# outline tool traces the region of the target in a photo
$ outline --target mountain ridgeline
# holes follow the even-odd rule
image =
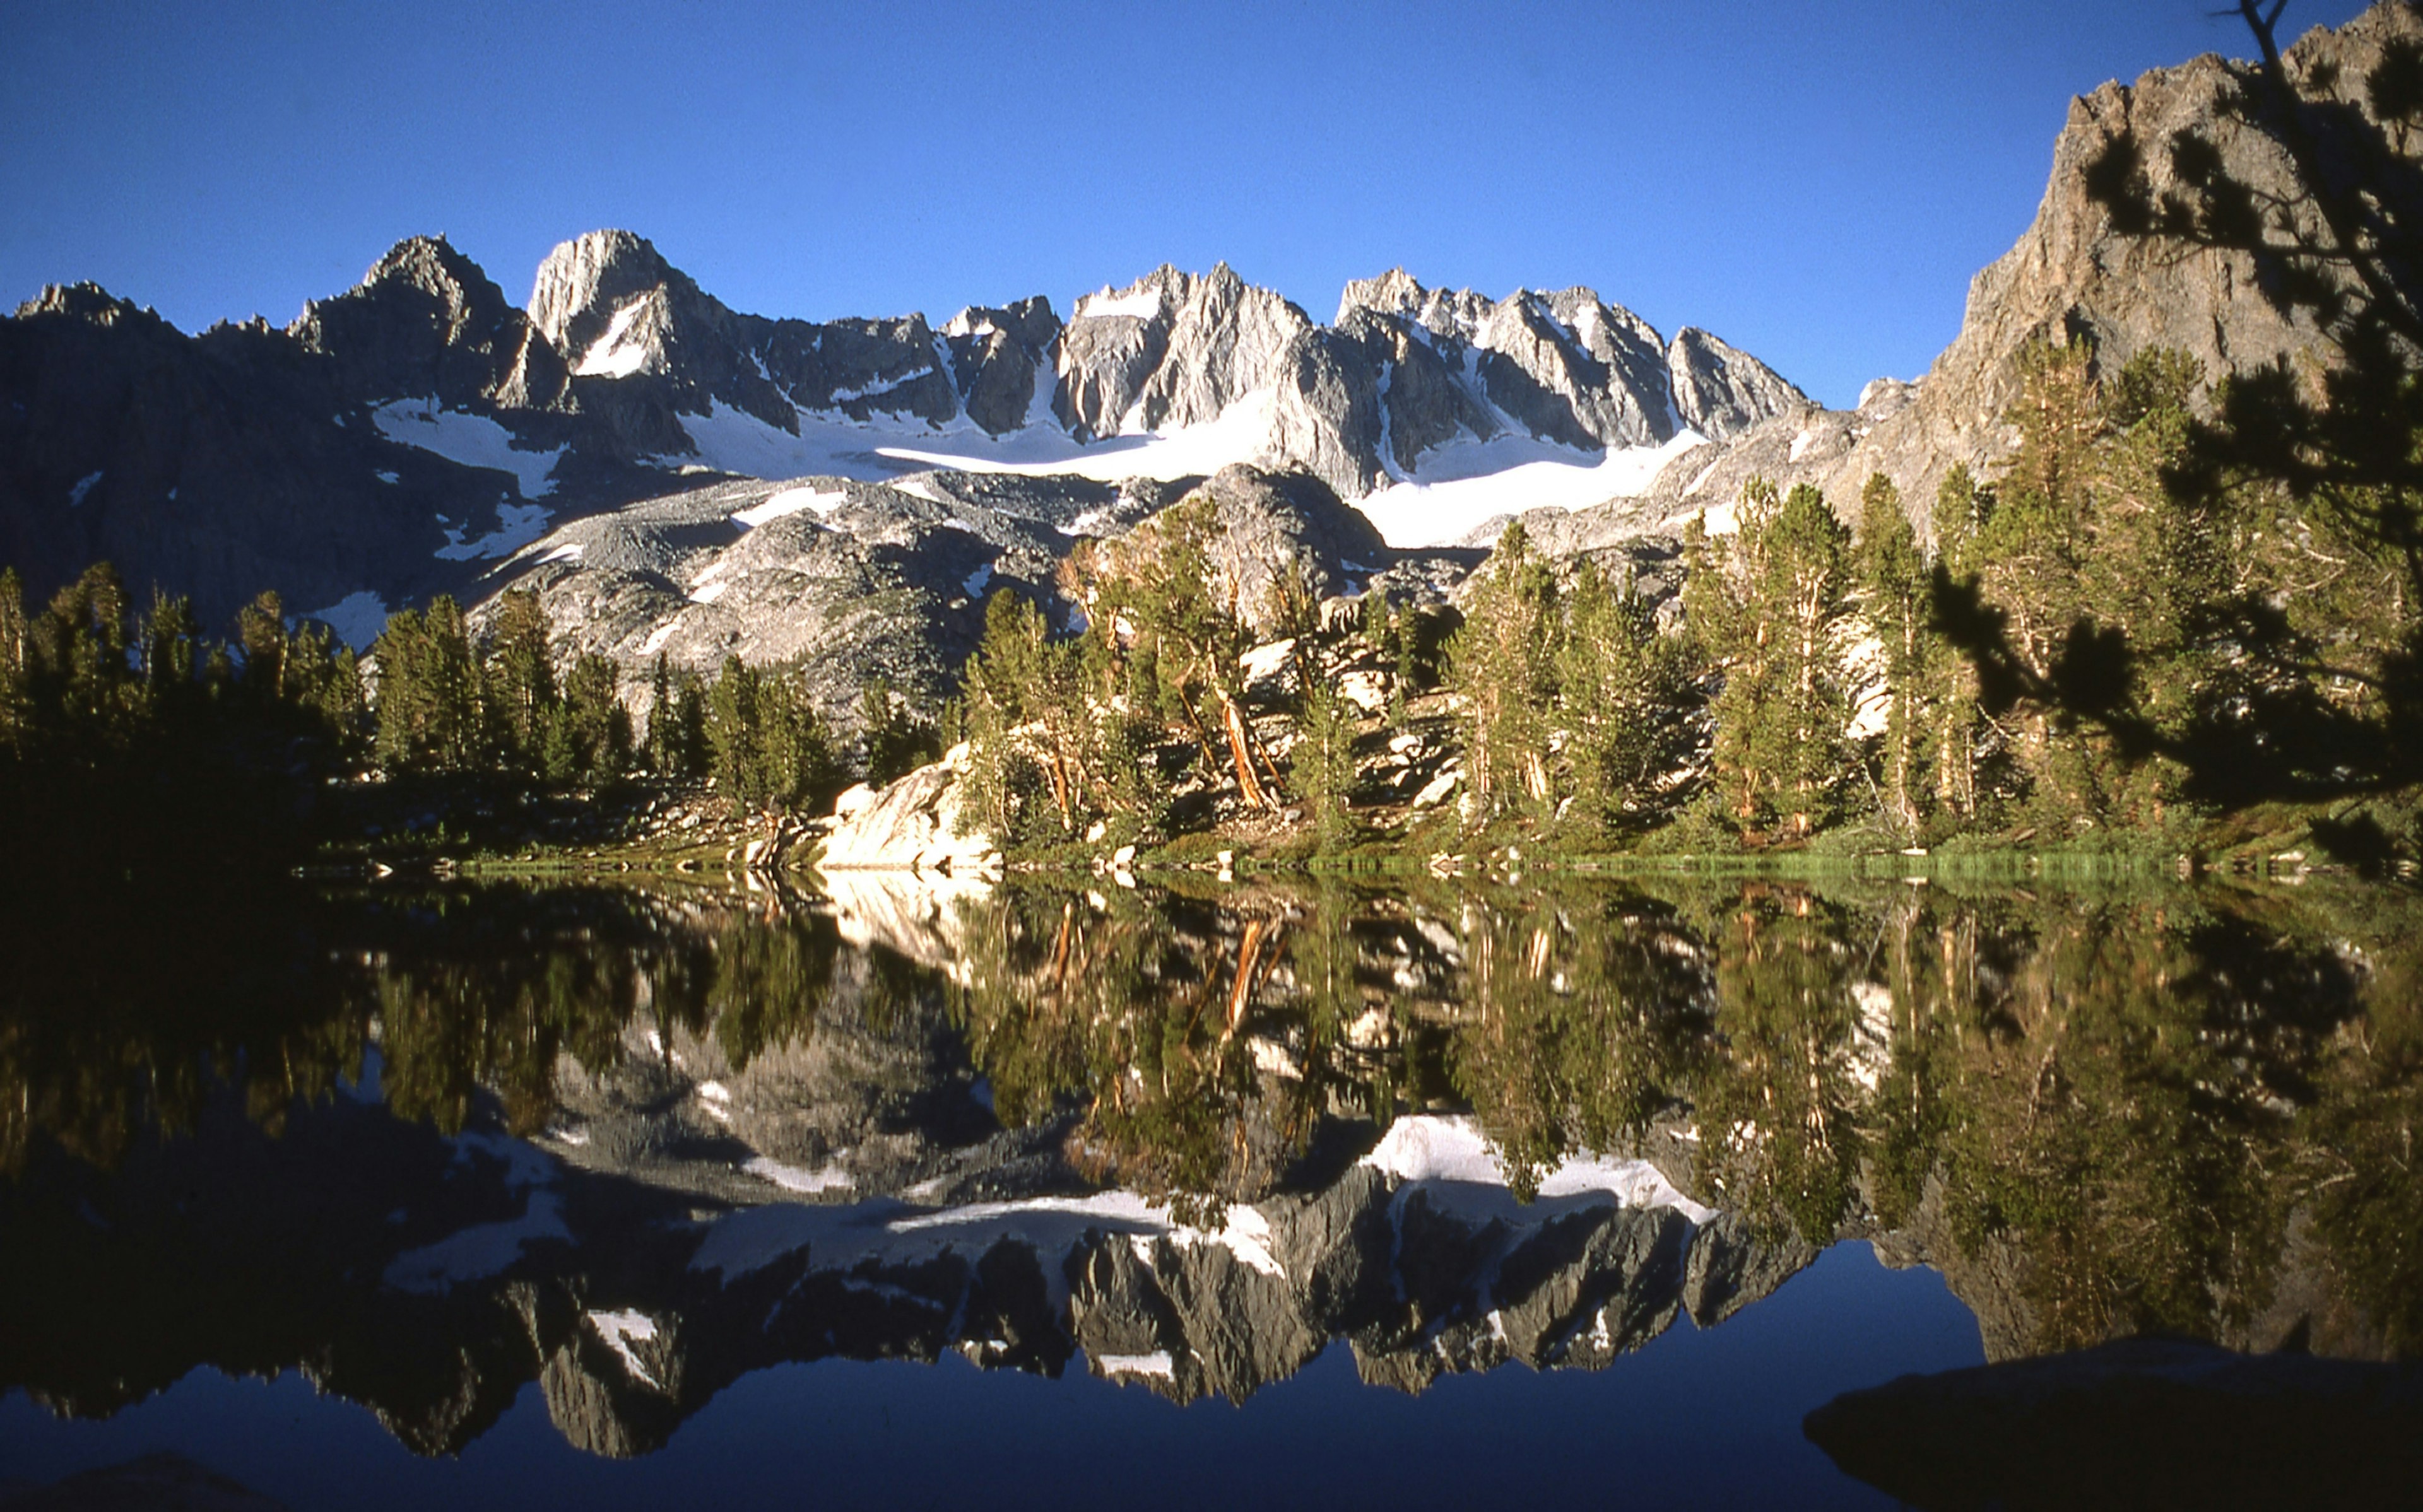
[[[526,310],[442,236],[398,244],[350,291],[312,303],[282,331],[258,320],[185,337],[151,313],[90,285],[49,289],[0,324],[0,554],[43,589],[106,557],[137,581],[192,593],[214,617],[269,587],[299,606],[333,605],[364,591],[389,604],[472,587],[476,573],[530,543],[535,522],[598,512],[677,489],[682,472],[879,480],[924,471],[1021,467],[1101,477],[1202,475],[1230,462],[1308,471],[1347,500],[1437,468],[1458,449],[1514,438],[1576,463],[1694,433],[1722,437],[1808,402],[1766,366],[1702,330],[1668,338],[1585,288],[1490,298],[1425,288],[1401,271],[1349,286],[1331,325],[1220,265],[1205,276],[1162,267],[1123,290],[1083,296],[1065,319],[1045,296],[960,311],[938,328],[922,314],[819,323],[737,313],[708,294],[640,235],[607,229],[561,244],[540,267]],[[1133,441],[1217,424],[1223,433],[1174,465]]]

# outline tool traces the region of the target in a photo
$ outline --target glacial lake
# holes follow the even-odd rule
[[[13,952],[0,987],[0,1498],[212,1474],[284,1506],[1322,1506],[2140,1504],[2162,1492],[2331,1504],[2415,1488],[2423,1314],[2423,899],[2325,876],[2206,881],[1616,879],[1536,874],[1517,879],[1021,878],[992,886],[845,874],[818,892],[772,884],[520,886],[388,882],[186,901]]]

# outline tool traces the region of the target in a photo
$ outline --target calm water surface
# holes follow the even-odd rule
[[[2411,1142],[2423,1083],[2423,908],[2389,890],[1552,881],[1120,889],[1096,879],[950,891],[844,877],[826,894],[718,890],[404,888],[188,902],[13,951],[0,1034],[0,1480],[36,1487],[166,1451],[289,1505],[961,1504],[1485,1505],[1538,1495],[1590,1504],[1869,1505],[2030,1500],[2011,1475],[2110,1486],[2077,1420],[2120,1421],[2096,1406],[2019,1429],[1993,1383],[2158,1337],[2257,1378],[2158,1409],[2257,1454],[2321,1402],[2334,1455],[2401,1486],[2415,1413],[2423,1199]],[[1940,1465],[1906,1446],[1957,1444],[1974,1419],[2029,1443],[2016,1471],[1965,1451]],[[2141,1460],[2172,1420],[2128,1427]]]

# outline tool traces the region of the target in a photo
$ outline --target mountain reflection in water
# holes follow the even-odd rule
[[[1839,1240],[1867,1239],[1887,1265],[1934,1267],[1974,1315],[1987,1361],[2015,1361],[2148,1333],[2375,1362],[2412,1358],[2423,1334],[2423,1189],[2411,1147],[2423,1074],[2422,909],[2402,890],[2077,890],[1532,879],[1518,890],[1437,881],[1122,889],[1032,882],[941,893],[853,877],[824,897],[697,890],[462,888],[191,900],[75,950],[15,951],[0,1015],[0,1383],[71,1418],[112,1414],[207,1365],[236,1374],[295,1368],[423,1455],[461,1452],[535,1382],[564,1438],[605,1456],[645,1455],[742,1377],[791,1361],[965,1359],[1054,1377],[1082,1353],[1091,1373],[1178,1399],[1250,1396],[1343,1343],[1361,1379],[1407,1391],[1506,1363],[1600,1371],[1687,1317],[1708,1329],[1770,1294]]]

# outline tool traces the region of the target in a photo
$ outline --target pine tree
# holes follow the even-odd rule
[[[1847,701],[1841,638],[1849,614],[1849,537],[1819,492],[1803,484],[1779,501],[1772,484],[1753,479],[1740,502],[1738,529],[1729,543],[1710,539],[1701,528],[1686,536],[1695,564],[1687,588],[1694,629],[1723,673],[1723,687],[1716,701],[1717,733],[1713,757],[1729,809],[1746,827],[1771,814],[1789,836],[1807,836],[1834,816],[1846,766]]]
[[[1930,574],[1895,485],[1883,473],[1873,475],[1862,491],[1862,513],[1859,538],[1859,567],[1866,622],[1877,646],[1886,708],[1881,748],[1879,794],[1887,823],[1906,836],[1916,835],[1923,818],[1924,736],[1935,649],[1928,626]]]
[[[1130,669],[1123,682],[1132,697],[1192,736],[1199,746],[1207,771],[1226,765],[1242,802],[1250,810],[1277,808],[1276,770],[1244,718],[1239,658],[1249,642],[1233,590],[1212,567],[1212,542],[1217,528],[1216,505],[1200,494],[1171,507],[1102,550],[1101,580],[1108,612],[1094,615],[1102,634],[1116,638]]]
[[[139,631],[144,675],[154,707],[181,701],[198,691],[197,675],[202,639],[201,628],[187,597],[168,595],[156,590],[152,605]]]
[[[1981,715],[1977,672],[1965,654],[1938,641],[1934,648],[1930,687],[1935,803],[1956,822],[1966,823],[1977,815]],[[1939,594],[1957,585],[1974,585],[1980,569],[1978,542],[1994,505],[1991,492],[1980,486],[1965,465],[1955,463],[1940,484],[1930,522],[1936,548],[1933,586]]]
[[[1064,752],[1050,737],[1045,716],[1064,678],[1055,665],[1062,657],[1049,642],[1048,628],[1039,611],[1022,597],[1004,588],[988,601],[984,634],[963,677],[974,761],[970,776],[971,808],[1002,846],[1028,843],[1054,832],[1065,835],[1073,828],[1070,771]]]
[[[1659,633],[1653,615],[1628,585],[1612,586],[1594,561],[1584,559],[1567,595],[1566,626],[1557,655],[1558,715],[1575,804],[1582,817],[1605,830],[1622,827],[1627,814],[1655,803],[1655,785],[1676,755],[1690,690],[1679,641]]]
[[[258,704],[276,704],[286,698],[288,637],[280,596],[274,591],[264,591],[237,613],[237,642],[245,656],[241,683],[246,694]]]
[[[620,776],[630,764],[633,744],[629,714],[619,697],[615,666],[602,654],[587,652],[577,658],[565,679],[562,706],[556,721],[562,728],[569,770],[555,776],[558,780],[578,777],[603,783]]]
[[[764,724],[758,674],[734,654],[728,656],[706,693],[706,726],[714,779],[726,802],[744,812],[761,808],[767,798]]]
[[[142,696],[127,659],[127,606],[123,585],[113,566],[96,562],[56,594],[29,627],[29,682],[39,718],[53,717],[71,748],[101,749],[122,744],[134,724]]]
[[[889,782],[931,759],[936,753],[933,727],[916,718],[887,680],[877,678],[865,687],[862,701],[861,725],[867,781],[878,784]]]
[[[406,608],[390,617],[372,652],[379,669],[376,751],[381,763],[396,770],[467,771],[483,764],[481,680],[459,605],[449,595],[438,595],[424,611]]]
[[[777,670],[761,675],[758,685],[762,772],[763,806],[769,811],[795,810],[827,796],[838,785],[833,779],[839,768],[831,736],[795,672]]]
[[[1412,634],[1413,609],[1409,604],[1402,611],[1394,609],[1385,592],[1373,590],[1362,596],[1362,634],[1368,645],[1388,664],[1391,671],[1386,717],[1390,729],[1402,728],[1406,721],[1414,677]]]
[[[2106,428],[2088,344],[2082,339],[2021,349],[2021,396],[2004,417],[2019,433],[2019,446],[1996,487],[1996,505],[1977,541],[1980,578],[1987,598],[2008,618],[2010,646],[2023,669],[2039,683],[2050,684],[2056,665],[2072,642],[2073,628],[2097,618],[2082,572],[2094,549],[2095,496],[2100,465],[2098,450]],[[2017,710],[2019,759],[2037,827],[2062,835],[2102,818],[2109,805],[2098,754],[2078,739],[2064,710],[2033,700]]]
[[[1355,774],[1353,748],[1355,732],[1354,710],[1327,678],[1307,675],[1296,718],[1296,740],[1290,753],[1290,778],[1302,799],[1318,842],[1326,848],[1350,837],[1353,831],[1351,794]]]
[[[655,659],[651,678],[651,695],[643,747],[650,770],[660,777],[672,775],[679,769],[674,748],[676,739],[677,717],[668,658],[661,651]]]
[[[27,736],[30,709],[28,681],[29,638],[24,604],[22,580],[13,567],[0,568],[0,755],[22,749]]]
[[[707,709],[705,690],[695,676],[684,676],[676,697],[668,749],[673,771],[686,778],[705,777],[709,771],[710,748],[707,737]]]
[[[517,589],[500,596],[485,660],[493,745],[504,759],[528,770],[540,767],[546,732],[560,701],[554,673],[550,621],[536,591]]]
[[[1510,523],[1480,573],[1462,624],[1447,647],[1448,685],[1463,705],[1466,760],[1473,822],[1485,826],[1503,814],[1535,814],[1551,800],[1548,743],[1560,625],[1555,575],[1533,553],[1520,521]]]

